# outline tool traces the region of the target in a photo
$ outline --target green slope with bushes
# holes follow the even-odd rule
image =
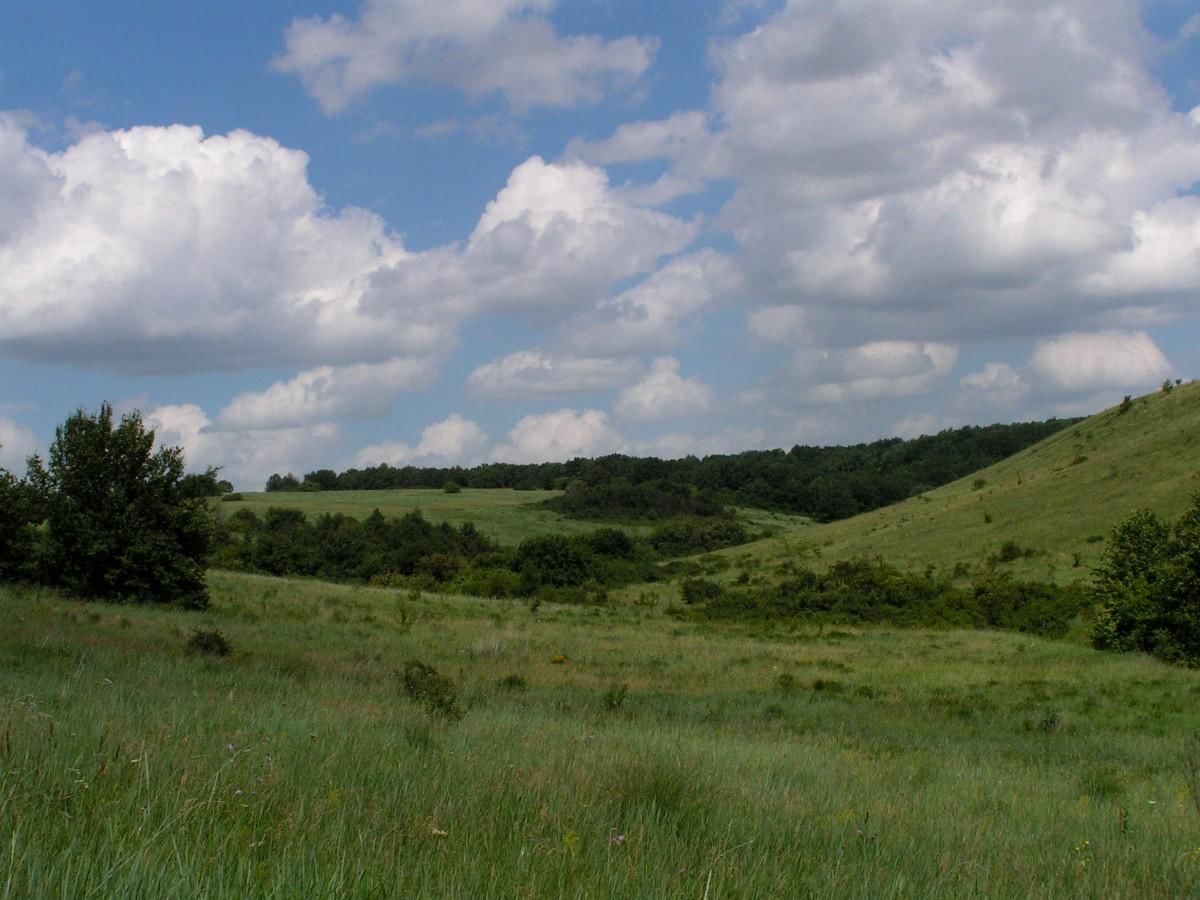
[[[751,567],[801,558],[819,568],[837,560],[876,555],[899,567],[973,576],[989,569],[1022,578],[1070,582],[1087,578],[1102,554],[1108,531],[1129,513],[1144,507],[1171,519],[1181,514],[1200,485],[1200,383],[1194,382],[1137,398],[1092,416],[1009,458],[955,482],[894,505],[839,522],[789,529],[778,537],[724,552]]]

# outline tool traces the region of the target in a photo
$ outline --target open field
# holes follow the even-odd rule
[[[469,521],[474,522],[482,532],[503,545],[514,545],[529,537],[544,533],[578,534],[594,530],[602,524],[570,519],[538,505],[542,501],[558,495],[558,491],[519,491],[508,489],[464,489],[458,494],[448,494],[439,489],[405,489],[398,490],[250,493],[242,493],[242,501],[214,503],[220,515],[228,516],[240,508],[248,508],[260,515],[273,506],[303,510],[309,517],[325,513],[339,513],[360,519],[366,518],[376,509],[387,516],[401,516],[417,509],[432,522],[445,521],[457,526]],[[650,530],[643,526],[628,529],[635,532]]]
[[[229,516],[242,507],[261,515],[270,507],[301,509],[309,516],[339,513],[363,520],[378,508],[385,516],[401,516],[417,509],[432,522],[446,521],[456,526],[473,521],[481,531],[503,545],[515,545],[529,537],[550,533],[571,535],[590,532],[602,527],[619,527],[633,534],[648,534],[656,525],[644,523],[633,524],[573,519],[539,506],[542,501],[560,495],[559,491],[519,491],[507,489],[464,489],[458,494],[448,494],[439,489],[405,489],[397,490],[251,493],[241,493],[242,500],[229,502],[214,501],[214,507],[220,516]],[[801,517],[755,509],[740,508],[735,511],[739,519],[751,530],[797,534],[807,528],[809,520]]]
[[[1089,577],[1104,548],[1103,538],[1121,518],[1144,506],[1172,519],[1182,512],[1200,486],[1200,383],[1195,382],[1137,399],[1127,412],[1109,409],[980,472],[907,501],[849,519],[790,532],[782,537],[722,551],[724,555],[768,562],[806,556],[812,564],[859,556],[880,556],[899,567],[921,569],[931,564],[948,573],[960,562],[972,570],[1009,540],[1033,552],[1001,567],[1018,577],[1067,582]]]
[[[361,897],[1182,897],[1200,893],[1200,812],[1185,760],[1200,761],[1195,732],[1200,673],[1007,633],[826,629],[752,631],[685,624],[650,606],[560,607],[420,595],[215,572],[209,613],[81,604],[44,592],[0,592],[0,897],[52,896]],[[404,697],[397,674],[409,659],[422,659],[459,683],[466,714],[459,722],[441,722]],[[235,648],[228,659],[184,655],[185,639],[197,625],[220,628]]]

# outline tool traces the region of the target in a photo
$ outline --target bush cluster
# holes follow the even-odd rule
[[[392,519],[376,511],[362,522],[341,514],[324,514],[310,521],[301,510],[270,508],[262,518],[249,509],[240,509],[221,524],[209,562],[216,567],[278,575],[307,576],[337,581],[367,582],[381,586],[440,590],[489,597],[537,597],[558,602],[603,602],[608,588],[629,583],[658,580],[657,554],[649,542],[634,539],[622,529],[604,528],[575,537],[554,534],[531,537],[514,549],[501,548],[468,522],[456,528],[446,523],[433,524],[417,511]]]
[[[992,576],[965,589],[935,575],[904,572],[878,560],[858,559],[835,563],[826,574],[798,568],[786,581],[768,588],[725,588],[716,596],[694,600],[702,617],[719,620],[755,620],[800,619],[819,622],[880,623],[917,627],[985,627],[1015,630],[1050,637],[1064,636],[1073,618],[1088,608],[1091,600],[1081,588],[1016,580],[1006,575]]]
[[[1110,535],[1093,580],[1092,591],[1098,609],[1092,640],[1097,649],[1147,652],[1166,660],[1200,667],[1200,492],[1194,495],[1191,506],[1174,524],[1163,521],[1149,510],[1139,510],[1118,524]]]

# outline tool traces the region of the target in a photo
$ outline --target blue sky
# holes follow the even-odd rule
[[[197,467],[218,464],[239,487],[257,488],[269,473],[346,466],[532,461],[618,451],[669,456],[907,436],[958,425],[1086,413],[1200,367],[1200,18],[1192,0],[843,0],[644,2],[629,0],[263,0],[257,3],[46,0],[0,7],[0,464],[18,470],[70,411],[107,401],[141,413]]]

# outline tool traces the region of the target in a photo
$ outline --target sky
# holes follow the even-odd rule
[[[162,443],[183,446],[190,469],[217,466],[239,488],[258,489],[270,473],[356,466],[540,461],[619,452],[667,457],[914,436],[956,426],[1085,414],[1200,369],[1200,19],[1195,0],[356,0],[44,0],[0,3],[0,464],[17,472],[75,409],[139,410]]]

